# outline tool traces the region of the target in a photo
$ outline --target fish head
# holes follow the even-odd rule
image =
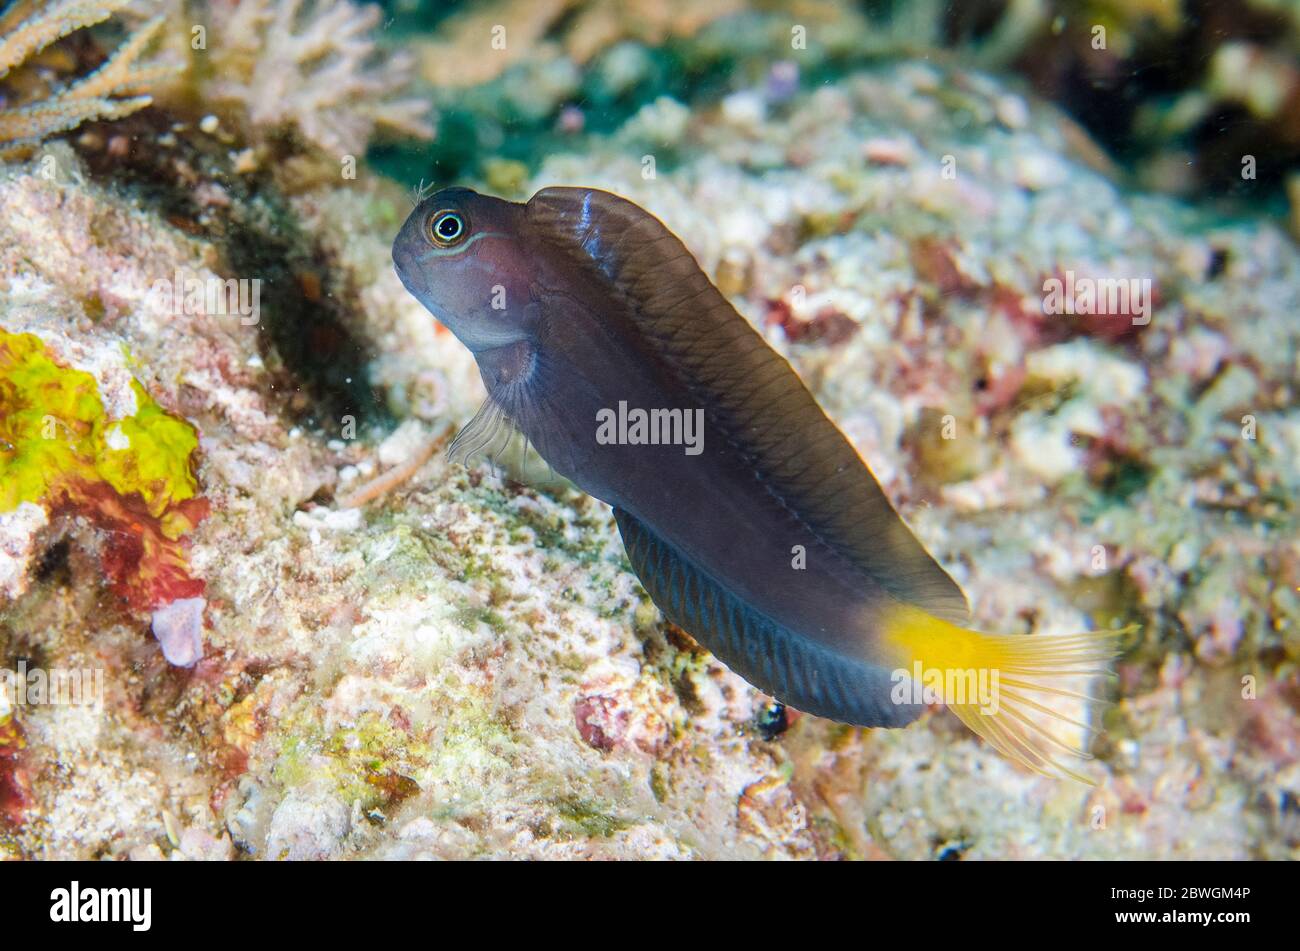
[[[458,187],[441,189],[420,202],[403,225],[393,243],[392,254],[396,271],[406,289],[474,353],[530,339],[533,309],[529,305],[534,268],[522,236],[523,205]]]

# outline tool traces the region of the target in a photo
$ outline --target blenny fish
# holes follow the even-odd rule
[[[1001,753],[1038,772],[1090,782],[1069,764],[1088,753],[1090,692],[1070,688],[1105,671],[1114,653],[1114,631],[1057,636],[991,635],[969,629],[968,605],[960,588],[906,527],[868,468],[787,363],[714,287],[681,240],[649,212],[620,196],[591,188],[551,187],[522,204],[450,187],[421,199],[393,242],[393,263],[404,286],[474,354],[488,396],[483,408],[457,437],[452,453],[494,444],[503,434],[521,434],[556,472],[612,508],[631,566],[661,612],[754,686],[798,710],[858,726],[897,728],[913,722],[930,702],[941,702]],[[676,440],[678,421],[696,424],[690,452]]]

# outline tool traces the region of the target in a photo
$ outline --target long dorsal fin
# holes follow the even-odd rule
[[[705,408],[714,423],[748,459],[769,490],[802,519],[809,528],[894,595],[956,624],[968,619],[968,606],[959,587],[923,548],[893,508],[864,462],[789,366],[715,288],[682,242],[658,220],[631,202],[610,193],[584,188],[549,188],[538,192],[528,203],[527,216],[540,237],[563,251],[567,260],[623,300],[633,330],[672,369]]]
[[[616,508],[614,513],[631,565],[645,588],[668,619],[690,633],[727,666],[764,691],[802,711],[861,726],[899,728],[915,719],[922,706],[893,702],[891,671],[826,647],[792,631],[737,598],[631,514]]]

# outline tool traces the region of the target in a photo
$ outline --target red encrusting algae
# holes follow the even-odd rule
[[[107,416],[93,375],[57,363],[35,335],[0,332],[0,513],[28,502],[42,506],[50,516],[75,515],[84,517],[103,534],[100,561],[108,586],[133,610],[155,612],[181,599],[201,597],[206,583],[189,573],[187,536],[210,512],[209,502],[199,495],[194,468],[199,436],[189,423],[164,411],[137,381],[131,381],[137,407],[134,415],[117,420]]]

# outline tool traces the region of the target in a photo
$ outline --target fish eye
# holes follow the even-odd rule
[[[430,217],[428,227],[429,235],[434,244],[443,247],[449,247],[458,243],[467,234],[467,227],[465,219],[459,212],[446,210],[435,213]]]

